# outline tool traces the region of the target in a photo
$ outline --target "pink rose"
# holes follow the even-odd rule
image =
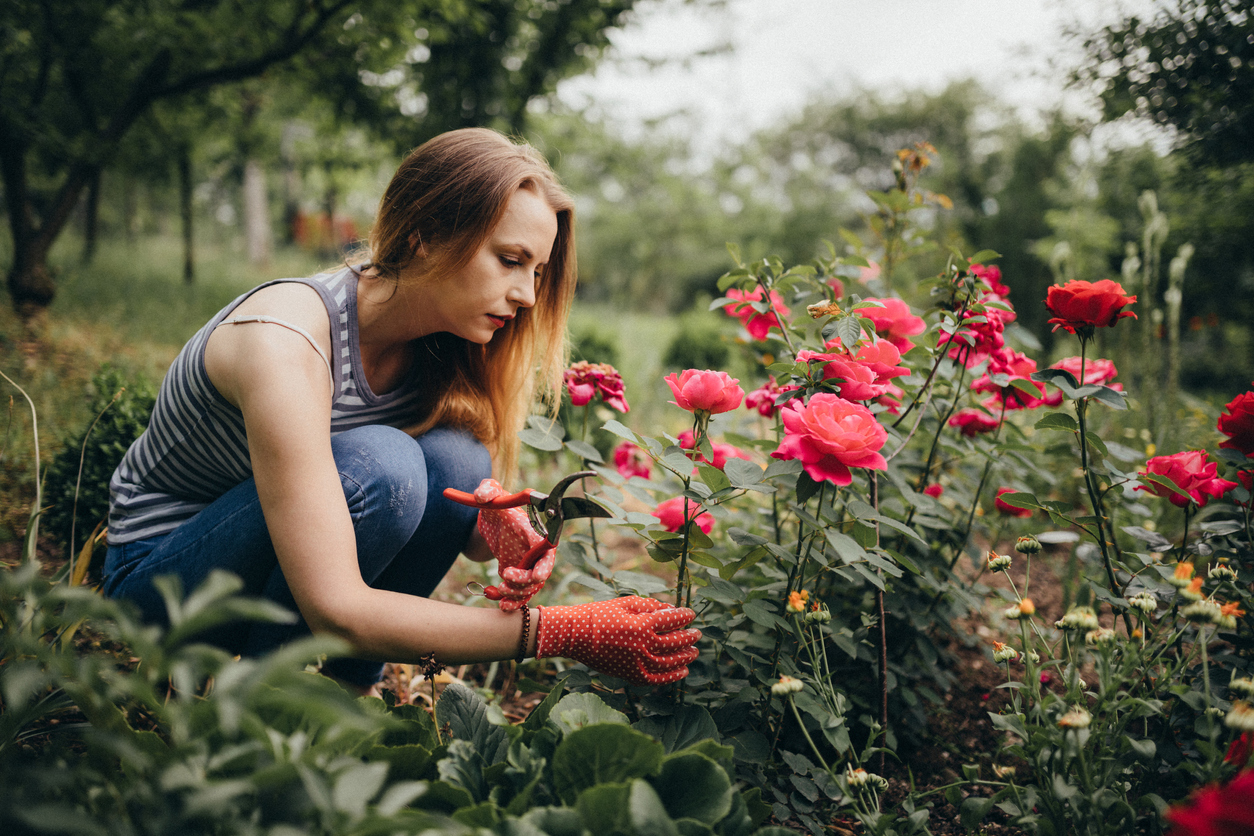
[[[808,403],[793,400],[780,411],[786,434],[777,450],[770,455],[775,458],[801,461],[807,473],[816,481],[827,480],[839,485],[849,485],[852,480],[851,467],[887,470],[887,462],[879,452],[887,439],[887,432],[868,409],[830,393],[820,393],[811,397]]]
[[[677,399],[671,402],[688,411],[716,414],[735,409],[740,406],[745,394],[738,384],[738,380],[721,371],[687,369],[678,375],[673,373],[664,379]]]
[[[1042,406],[1060,406],[1063,397],[1061,390],[1047,391],[1045,384],[1030,379],[1030,375],[1038,370],[1036,362],[1020,352],[1007,348],[1002,348],[991,353],[987,373],[971,383],[972,391],[994,393],[990,409],[1000,412],[1003,402],[1006,410],[1033,409]],[[1036,398],[1010,384],[1015,380],[1023,381],[1040,393]],[[1006,375],[1009,379],[1004,387],[993,381],[993,375]]]
[[[684,497],[677,497],[664,501],[657,506],[653,513],[667,531],[678,532],[685,526],[685,503],[687,503],[687,513],[688,521],[693,522],[706,534],[710,533],[714,524],[714,517],[708,513],[698,513],[701,508],[700,504]]]
[[[875,372],[844,353],[823,354],[801,349],[795,357],[800,362],[822,362],[822,376],[826,379],[839,381],[836,388],[841,397],[850,400],[872,400],[884,394],[887,390],[887,384],[877,385]]]
[[[1206,451],[1184,451],[1176,454],[1152,457],[1147,461],[1144,470],[1139,472],[1143,483],[1135,488],[1165,498],[1178,507],[1186,507],[1191,501],[1199,507],[1205,506],[1210,498],[1219,498],[1238,485],[1217,476],[1218,463],[1209,461]],[[1183,495],[1159,484],[1145,479],[1148,475],[1165,475],[1188,494]]]
[[[935,499],[940,497],[944,491],[943,487],[937,483],[933,483],[926,486],[923,491],[924,494]]]
[[[983,294],[974,307],[965,311],[956,331],[952,334],[941,331],[938,338],[938,346],[949,345],[948,355],[953,361],[965,356],[964,364],[968,369],[987,359],[995,351],[1004,347],[1004,327],[1017,318],[1014,312],[986,306],[993,303],[1010,305],[1007,300],[993,293]]]
[[[775,399],[782,392],[773,375],[770,375],[767,383],[745,395],[745,404],[746,408],[757,410],[759,414],[766,418],[772,418],[778,410],[775,403]]]
[[[869,298],[863,301],[880,303],[885,307],[879,308],[875,307],[860,309],[856,312],[871,320],[874,324],[878,336],[886,340],[896,347],[900,353],[905,353],[914,347],[914,343],[906,338],[923,333],[926,329],[926,324],[922,318],[913,314],[910,308],[902,299],[888,298],[881,299]]]
[[[771,327],[781,328],[777,315],[787,317],[790,313],[777,291],[771,290],[769,298],[773,311],[762,313],[755,309],[752,303],[763,300],[763,292],[760,286],[748,292],[733,288],[727,291],[725,295],[734,301],[725,305],[724,310],[730,315],[738,318],[752,337],[757,340],[765,340]]]
[[[1032,509],[1020,508],[1005,503],[1001,498],[1002,495],[1015,492],[1013,488],[1007,487],[999,487],[994,502],[994,506],[997,511],[1005,515],[1023,518],[1030,518],[1033,514]]]
[[[1229,437],[1218,447],[1236,450],[1247,456],[1254,456],[1254,389],[1237,396],[1225,406],[1225,412],[1218,418],[1217,431]]]
[[[1071,373],[1082,385],[1093,384],[1107,384],[1117,376],[1117,369],[1112,361],[1099,358],[1088,359],[1084,364],[1084,379],[1080,380],[1081,357],[1075,356],[1066,358],[1054,364],[1052,368],[1065,370]],[[1122,390],[1121,384],[1115,384],[1112,388]]]
[[[617,472],[626,479],[635,476],[647,479],[651,474],[651,461],[641,448],[628,441],[624,441],[614,449],[614,461]]]
[[[963,409],[951,417],[949,421],[949,426],[958,427],[963,436],[970,437],[996,430],[999,425],[998,419],[981,410],[973,409]]]
[[[1000,268],[995,265],[986,266],[978,264],[972,264],[969,271],[979,279],[987,284],[992,292],[1002,297],[1009,296],[1010,288],[1001,282],[1002,274]]]
[[[629,409],[624,393],[624,384],[620,374],[614,367],[608,364],[593,364],[586,361],[578,361],[564,372],[563,378],[574,406],[583,406],[589,403],[595,395],[599,394],[605,404],[625,414]]]

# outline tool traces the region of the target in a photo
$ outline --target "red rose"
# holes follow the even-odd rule
[[[963,409],[954,415],[948,422],[950,426],[958,427],[962,435],[970,437],[996,430],[999,425],[998,419],[978,409]]]
[[[1240,769],[1247,765],[1254,754],[1254,732],[1246,732],[1241,734],[1232,740],[1226,752],[1224,762],[1234,764]]]
[[[1254,770],[1247,770],[1239,774],[1224,786],[1210,785],[1197,790],[1186,803],[1171,808],[1166,814],[1166,819],[1174,826],[1167,836],[1246,836],[1254,832]]]
[[[637,476],[647,479],[651,473],[651,460],[638,446],[628,441],[624,441],[614,449],[614,460],[616,471],[625,478]]]
[[[943,494],[944,490],[941,485],[934,483],[928,485],[924,488],[923,493],[928,496],[934,498],[938,498]]]
[[[664,501],[658,505],[652,515],[659,519],[664,528],[671,532],[679,532],[685,524],[685,503],[687,503],[687,516],[689,521],[694,522],[704,533],[709,534],[713,528],[714,522],[713,516],[708,513],[698,513],[701,508],[700,504],[684,497],[677,497]]]
[[[1016,492],[1013,488],[1007,487],[1000,487],[997,491],[994,503],[996,510],[1005,515],[1023,518],[1030,518],[1033,514],[1032,509],[1020,508],[1007,504],[1000,498],[1003,494]]]
[[[664,379],[677,399],[671,402],[688,411],[715,414],[725,412],[739,407],[745,394],[738,384],[739,381],[720,371],[688,369],[677,375],[673,373]]]
[[[1219,498],[1238,484],[1217,477],[1217,463],[1208,461],[1207,453],[1203,451],[1186,451],[1170,455],[1152,457],[1146,462],[1145,469],[1139,473],[1144,483],[1135,488],[1166,498],[1179,507],[1186,507],[1191,501],[1200,507],[1205,506],[1210,498]],[[1178,486],[1187,492],[1187,496],[1144,478],[1149,475],[1159,475],[1169,477]]]
[[[621,412],[626,412],[630,409],[624,396],[624,384],[620,374],[614,367],[608,364],[593,364],[586,361],[578,361],[564,372],[564,379],[573,406],[585,406],[598,394],[607,405]]]
[[[1003,401],[1007,410],[1032,409],[1042,406],[1058,406],[1062,400],[1062,390],[1047,392],[1045,384],[1030,379],[1030,375],[1038,370],[1036,362],[1020,352],[1007,348],[1003,348],[991,352],[987,373],[971,383],[972,390],[978,392],[992,392],[995,396],[990,407],[995,411],[1001,411]],[[1009,383],[1015,380],[1019,380],[1036,389],[1041,394],[1036,398]],[[993,381],[992,375],[1006,375],[1009,379],[1004,387]]]
[[[1018,317],[1013,310],[1004,310],[999,307],[988,307],[989,303],[1009,306],[1009,301],[993,293],[983,294],[973,307],[966,310],[957,330],[952,334],[942,331],[938,338],[938,346],[949,345],[948,356],[955,361],[963,356],[966,368],[971,368],[989,358],[992,353],[1002,348],[1005,344],[1003,333],[1006,326]]]
[[[749,409],[754,409],[765,418],[773,418],[778,409],[774,401],[782,391],[772,374],[766,383],[745,395],[745,406]]]
[[[914,343],[906,338],[923,333],[926,329],[926,323],[922,318],[913,314],[910,308],[903,300],[895,298],[869,298],[863,301],[881,303],[883,307],[860,308],[857,312],[873,322],[878,336],[888,341],[897,348],[899,352],[905,353],[914,347]]]
[[[1084,362],[1084,379],[1080,381],[1080,371],[1082,358],[1075,356],[1066,358],[1054,364],[1052,368],[1065,370],[1069,372],[1078,380],[1081,385],[1094,384],[1107,384],[1117,376],[1117,369],[1112,361],[1099,358],[1091,358]],[[1121,384],[1115,384],[1112,388],[1122,390]]]
[[[978,264],[972,264],[969,272],[987,284],[992,292],[1000,296],[1009,296],[1010,288],[1001,282],[1002,274],[1000,268],[995,265],[986,266]]]
[[[868,409],[831,393],[818,393],[804,404],[797,400],[792,401],[780,411],[786,434],[777,450],[771,454],[773,458],[801,461],[807,473],[817,481],[828,480],[837,485],[849,485],[852,480],[851,467],[887,470],[887,462],[879,452],[887,439],[887,432]]]
[[[769,298],[773,310],[763,313],[755,309],[752,303],[763,301],[763,292],[760,286],[749,292],[733,288],[726,291],[726,297],[736,301],[724,305],[725,312],[739,319],[752,337],[757,340],[765,340],[771,327],[781,328],[777,315],[787,317],[791,311],[785,306],[782,298],[777,291],[771,290]]]
[[[1127,296],[1119,283],[1107,279],[1093,283],[1076,279],[1063,285],[1052,285],[1047,292],[1046,306],[1053,316],[1048,322],[1055,326],[1053,331],[1061,327],[1071,333],[1100,327],[1111,327],[1120,319],[1126,317],[1137,318],[1134,313],[1122,309],[1136,301],[1136,296]]]
[[[1220,415],[1217,426],[1218,430],[1230,438],[1220,443],[1220,447],[1239,451],[1247,456],[1254,456],[1254,389],[1239,395],[1225,406],[1225,413]]]

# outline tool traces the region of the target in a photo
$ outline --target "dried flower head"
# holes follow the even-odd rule
[[[1117,637],[1114,629],[1103,627],[1086,632],[1085,639],[1086,643],[1092,645],[1105,645],[1113,643]]]
[[[1127,600],[1131,607],[1147,614],[1154,613],[1157,609],[1158,603],[1156,598],[1152,593],[1146,592],[1141,592]]]
[[[1023,615],[1020,604],[1015,604],[1005,609],[1003,615],[1009,620],[1019,620]]]
[[[1195,624],[1218,624],[1222,614],[1219,604],[1211,599],[1195,601],[1181,610],[1182,617]]]
[[[805,685],[801,680],[785,675],[770,687],[773,695],[784,696],[801,691]]]
[[[1038,539],[1031,535],[1025,535],[1018,538],[1016,542],[1015,549],[1021,553],[1027,555],[1031,555],[1039,553],[1042,549],[1042,545]]]
[[[990,550],[987,555],[986,559],[988,569],[994,571],[1000,570],[1009,566],[1012,558],[1008,555],[1000,555],[995,552]]]
[[[813,608],[805,614],[805,621],[809,623],[826,624],[831,622],[831,615],[830,611],[826,605],[815,604]]]
[[[1086,728],[1091,724],[1092,716],[1088,711],[1079,706],[1074,706],[1061,716],[1057,722],[1059,726],[1065,729],[1082,729]]]
[[[1013,661],[1017,659],[1019,654],[1013,647],[1001,642],[994,641],[993,646],[994,650],[993,657],[996,662]]]
[[[1254,706],[1242,701],[1233,702],[1232,707],[1224,721],[1226,726],[1244,732],[1254,731]]]
[[[1247,699],[1254,698],[1254,678],[1246,677],[1232,679],[1228,686],[1230,693],[1235,696]]]
[[[1075,630],[1095,630],[1100,626],[1095,612],[1092,607],[1084,605],[1078,605],[1072,607],[1056,624],[1060,629]]]
[[[1224,564],[1216,564],[1208,571],[1208,578],[1222,582],[1225,581],[1235,581],[1237,577],[1236,571]]]

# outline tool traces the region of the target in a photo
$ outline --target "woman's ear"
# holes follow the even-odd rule
[[[412,257],[426,257],[428,253],[422,240],[420,232],[416,231],[410,234],[408,241],[411,249]]]

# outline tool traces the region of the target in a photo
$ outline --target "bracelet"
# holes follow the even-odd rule
[[[521,608],[522,616],[522,628],[518,650],[516,658],[516,663],[521,663],[525,660],[526,656],[530,626],[530,608],[524,604]]]

